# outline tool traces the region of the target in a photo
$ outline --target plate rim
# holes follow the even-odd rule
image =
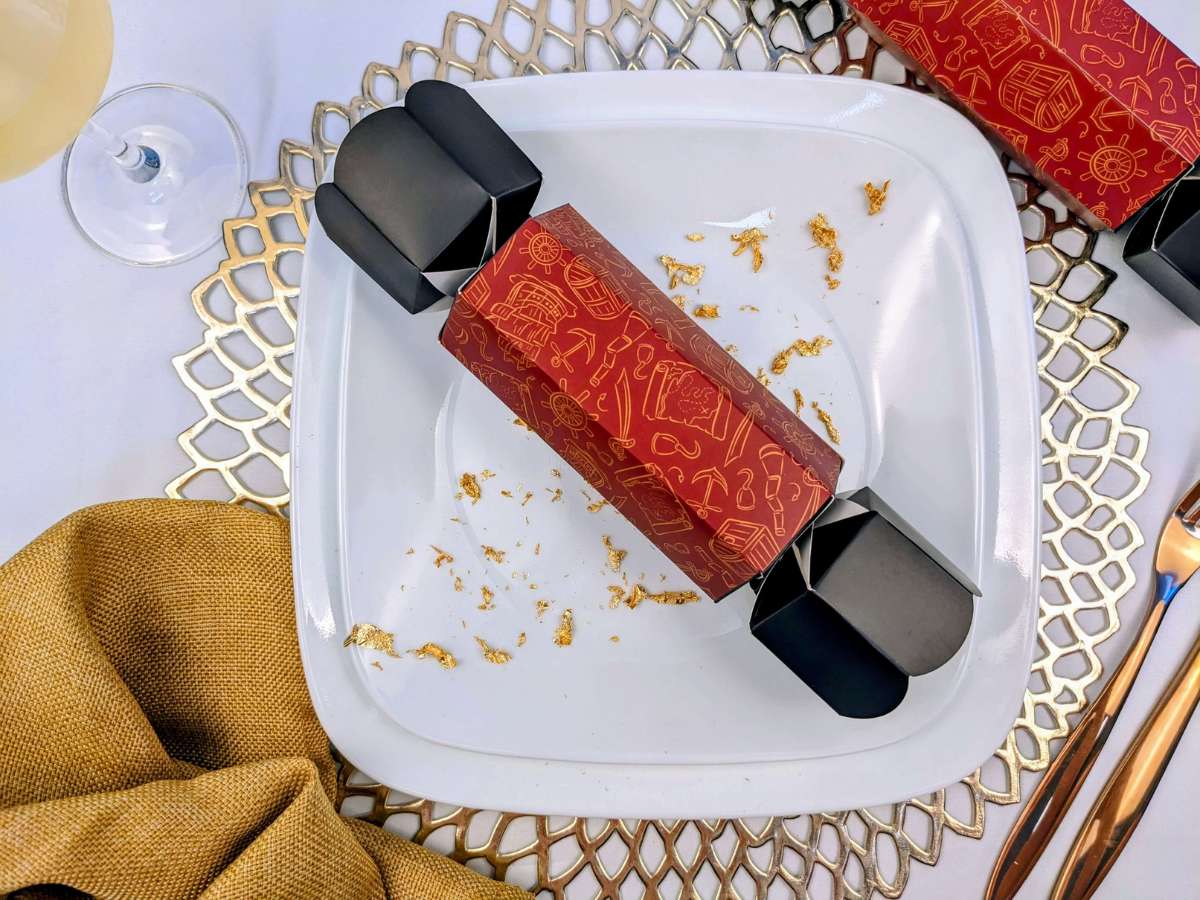
[[[312,289],[313,248],[333,246],[312,239],[325,233],[312,215],[302,273],[294,375],[291,468],[293,565],[298,636],[305,675],[317,714],[334,744],[365,773],[388,785],[446,802],[518,812],[640,818],[785,815],[895,802],[940,788],[969,773],[1001,745],[1014,720],[1025,689],[1034,646],[1039,581],[1040,433],[1033,323],[1025,306],[1014,301],[1003,311],[987,300],[1014,288],[1022,296],[1028,293],[1024,246],[1016,209],[1003,168],[993,165],[995,174],[970,185],[974,197],[1003,193],[1014,252],[1005,254],[990,246],[981,260],[951,183],[942,181],[960,221],[981,294],[975,327],[980,338],[991,336],[993,320],[1009,319],[1011,337],[1024,344],[1031,364],[1025,376],[1027,406],[992,396],[999,435],[987,435],[997,445],[997,497],[1006,483],[999,472],[1017,466],[1018,444],[1029,438],[1028,498],[1033,547],[1025,547],[1029,594],[994,649],[1023,660],[1019,686],[1013,676],[1014,708],[995,702],[988,722],[967,735],[953,732],[948,723],[955,708],[967,704],[961,690],[949,699],[929,727],[887,744],[843,754],[753,763],[591,763],[519,757],[446,746],[410,732],[375,705],[351,667],[329,598],[337,589],[338,573],[309,556],[325,539],[302,525],[309,503],[321,503],[320,479],[305,480],[304,469],[313,446],[335,441],[340,456],[341,423],[335,428],[307,410],[331,399],[325,387],[308,388],[304,361],[318,337],[307,328],[305,294]],[[872,92],[917,108],[960,142],[955,156],[995,160],[995,152],[973,124],[942,102],[895,85],[815,74],[669,71],[586,73],[475,83],[466,88],[482,96],[512,89],[543,93],[592,91],[619,116],[597,117],[597,105],[576,103],[569,114],[552,118],[591,123],[648,118],[622,102],[636,84],[638,101],[683,100],[688,105],[666,118],[767,124],[824,125],[803,110],[803,92],[844,93],[866,99]],[[908,765],[902,770],[913,777],[889,784],[878,770],[879,757],[914,749],[912,743],[939,739],[954,738],[956,765]],[[750,88],[757,99],[799,101],[787,109],[788,118],[773,118],[741,102],[736,119],[718,112]],[[982,388],[997,394],[997,370],[990,338],[979,350]],[[930,166],[928,156],[881,134],[842,127],[846,131],[882,138]],[[354,270],[343,256],[340,275],[348,279]],[[681,79],[688,79],[688,96],[678,97]],[[980,268],[992,269],[993,282],[980,277]],[[351,678],[328,678],[339,667]],[[854,768],[854,779],[833,775]],[[1006,372],[1005,393],[1014,385]],[[1013,428],[1024,425],[1019,442]]]

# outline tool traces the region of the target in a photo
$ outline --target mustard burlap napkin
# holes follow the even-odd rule
[[[277,518],[217,503],[146,500],[84,508],[56,525],[0,568],[0,894],[34,886],[62,885],[103,898],[480,898],[526,896],[366,823],[340,818],[331,803],[336,778],[329,745],[310,704],[296,643],[287,522]],[[73,891],[42,889],[34,895],[79,896]]]

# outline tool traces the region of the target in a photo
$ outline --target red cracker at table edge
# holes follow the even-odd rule
[[[1068,206],[1095,227],[1116,227],[1127,220],[1200,157],[1200,68],[1121,0],[851,0],[864,27],[923,74],[935,91],[955,102],[995,134],[1020,163],[1052,187]]]
[[[440,338],[444,346],[714,600],[767,570],[832,497],[842,459],[670,300],[571,207],[565,205],[527,220],[458,294]]]

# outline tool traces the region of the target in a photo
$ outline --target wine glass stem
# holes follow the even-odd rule
[[[88,120],[81,131],[82,136],[102,147],[115,163],[131,180],[142,183],[152,180],[159,172],[161,165],[160,157],[154,149],[143,145],[132,145],[96,123],[92,120]]]

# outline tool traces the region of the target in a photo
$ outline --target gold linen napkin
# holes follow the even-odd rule
[[[367,823],[340,818],[330,801],[335,789],[335,766],[306,689],[296,640],[287,521],[212,502],[145,500],[109,504],[81,510],[58,523],[0,568],[0,894],[41,885],[62,885],[103,898],[479,898],[527,896]],[[21,896],[79,896],[74,891],[42,888]]]

